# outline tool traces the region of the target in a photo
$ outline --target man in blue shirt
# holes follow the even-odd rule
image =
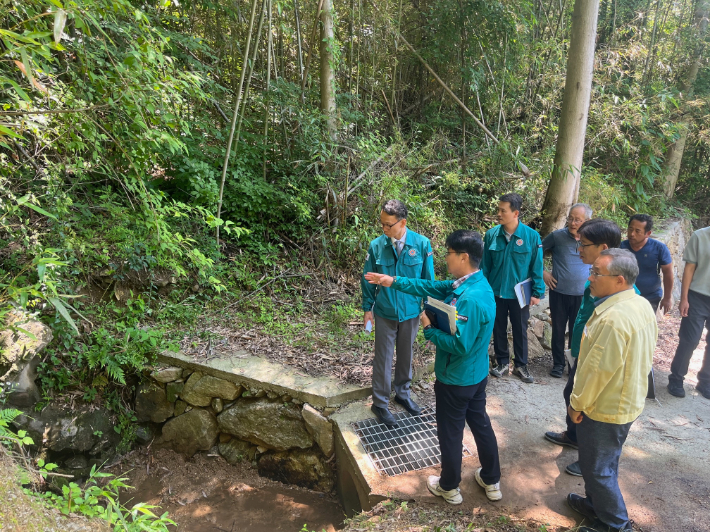
[[[431,493],[454,505],[460,504],[463,500],[459,488],[461,477],[463,435],[466,422],[473,433],[481,466],[474,473],[475,480],[484,490],[489,500],[496,501],[502,498],[499,481],[501,476],[497,440],[486,410],[486,388],[489,363],[488,349],[496,311],[493,291],[479,268],[484,245],[479,234],[469,230],[458,230],[448,236],[446,242],[447,252],[446,257],[447,269],[456,281],[430,281],[369,273],[364,277],[370,282],[409,294],[420,296],[429,295],[457,308],[456,332],[452,335],[433,327],[425,313],[421,317],[425,337],[436,346],[435,374],[436,418],[441,457],[441,477],[429,476],[427,486]]]
[[[544,252],[550,251],[552,255],[552,272],[543,272],[543,278],[549,288],[550,306],[550,313],[552,325],[552,348],[553,366],[550,372],[551,377],[561,378],[565,365],[565,332],[569,329],[569,345],[571,346],[572,336],[571,332],[581,304],[585,286],[590,273],[590,265],[584,263],[580,257],[578,245],[579,239],[578,228],[592,216],[592,209],[587,204],[577,203],[570,209],[566,227],[548,234],[542,242]]]
[[[644,298],[648,300],[655,313],[659,307],[664,314],[670,312],[672,304],[672,294],[674,278],[672,260],[669,250],[665,244],[652,238],[653,218],[646,214],[634,214],[629,220],[627,234],[628,239],[622,242],[620,248],[630,250],[636,257],[639,268],[639,275],[636,281],[636,286]],[[661,271],[663,275],[663,289],[661,285]]]
[[[395,348],[397,352],[394,381],[395,401],[413,415],[420,414],[420,409],[410,397],[412,350],[418,331],[421,308],[421,298],[371,284],[366,281],[364,275],[373,272],[416,279],[434,280],[433,253],[429,239],[407,228],[407,208],[401,201],[391,200],[386,202],[380,214],[380,224],[384,234],[371,242],[366,256],[361,286],[363,297],[364,324],[366,328],[374,322],[375,330],[375,349],[372,378],[373,401],[372,410],[381,422],[390,427],[397,427],[397,422],[388,407],[392,384],[392,361]]]
[[[491,374],[497,378],[508,374],[510,357],[507,332],[508,316],[512,325],[514,358],[514,374],[524,382],[529,383],[535,382],[528,369],[528,341],[527,332],[530,313],[530,305],[537,305],[544,294],[542,242],[537,232],[519,221],[522,198],[519,194],[510,193],[500,197],[498,207],[498,225],[489,230],[484,237],[484,250],[481,270],[492,288],[496,303],[496,316],[493,336],[496,364],[491,370]],[[521,309],[514,290],[515,285],[529,278],[533,281],[530,304]]]

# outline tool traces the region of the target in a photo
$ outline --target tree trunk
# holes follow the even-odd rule
[[[323,0],[321,16],[320,71],[320,87],[321,109],[325,116],[326,120],[326,129],[331,140],[335,141],[337,137],[335,91],[334,58],[333,48],[336,44],[334,34],[332,0]]]
[[[545,235],[552,231],[563,227],[569,208],[576,201],[581,173],[593,75],[595,45],[599,0],[576,0],[572,17],[571,40],[568,54],[566,80],[555,158],[550,182],[543,207],[543,219],[541,233]]]
[[[707,31],[708,23],[708,17],[710,17],[710,0],[699,0],[696,6],[694,27],[698,28],[694,35],[697,40],[693,60],[687,74],[679,86],[679,90],[686,101],[692,98],[693,89],[701,63],[704,49],[704,37]],[[679,125],[680,131],[680,137],[669,147],[663,169],[665,195],[669,198],[673,197],[680,172],[683,154],[688,134],[689,122],[683,119]]]

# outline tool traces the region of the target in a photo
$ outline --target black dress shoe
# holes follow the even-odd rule
[[[412,416],[416,416],[421,414],[421,408],[410,398],[402,399],[395,395],[395,402],[400,405],[408,411]]]
[[[570,447],[574,449],[578,449],[578,444],[572,440],[568,437],[566,432],[559,433],[550,431],[545,433],[545,438],[546,440],[561,446],[566,446]]]
[[[564,366],[554,366],[550,372],[549,375],[555,378],[561,378],[563,374],[564,368]]]
[[[686,394],[682,383],[678,383],[674,381],[669,381],[667,388],[668,392],[672,395],[676,397],[683,398]]]
[[[581,526],[576,530],[579,532],[633,532],[633,528],[629,525],[623,528],[617,528],[611,527],[605,524],[597,519],[591,526]]]
[[[569,493],[566,500],[569,507],[592,522],[594,522],[597,518],[596,514],[591,504],[587,498],[574,493]]]
[[[389,428],[397,428],[398,424],[395,418],[387,408],[376,407],[375,405],[372,405],[371,410],[376,416],[379,421],[384,424]]]

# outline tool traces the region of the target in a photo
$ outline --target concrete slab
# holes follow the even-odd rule
[[[421,498],[422,479],[430,475],[439,475],[439,467],[433,467],[406,473],[392,477],[378,471],[373,462],[362,445],[353,427],[353,423],[375,417],[370,410],[371,402],[359,401],[344,407],[330,418],[334,423],[337,443],[336,452],[339,480],[338,484],[340,496],[346,512],[350,516],[355,512],[369,509],[380,501],[392,497],[404,500],[413,500]],[[472,467],[477,464],[475,443],[471,434],[468,430],[464,437],[464,443],[475,457],[464,458],[464,462],[470,462]],[[340,479],[344,475],[348,481],[343,483],[342,489]],[[353,486],[357,491],[357,498],[353,497]],[[389,408],[393,411],[398,409],[391,404]],[[412,394],[416,402],[420,401]],[[424,491],[428,493],[425,486]]]
[[[211,375],[250,388],[274,392],[280,395],[290,395],[297,400],[318,407],[330,407],[339,406],[348,402],[368,397],[371,393],[371,389],[349,384],[344,384],[331,377],[313,377],[302,374],[291,368],[251,355],[245,351],[237,351],[227,354],[210,357],[197,357],[179,352],[165,351],[158,356],[158,361],[164,364],[185,368]]]

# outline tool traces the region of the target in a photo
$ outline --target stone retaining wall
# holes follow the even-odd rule
[[[155,445],[168,447],[190,457],[198,451],[209,451],[219,454],[232,464],[244,460],[256,463],[260,474],[272,479],[326,492],[334,487],[334,473],[330,463],[334,453],[332,424],[327,417],[336,410],[331,407],[320,410],[287,394],[278,394],[270,390],[248,387],[191,369],[170,366],[155,369],[137,391],[135,406],[136,415],[146,431],[156,431]]]

